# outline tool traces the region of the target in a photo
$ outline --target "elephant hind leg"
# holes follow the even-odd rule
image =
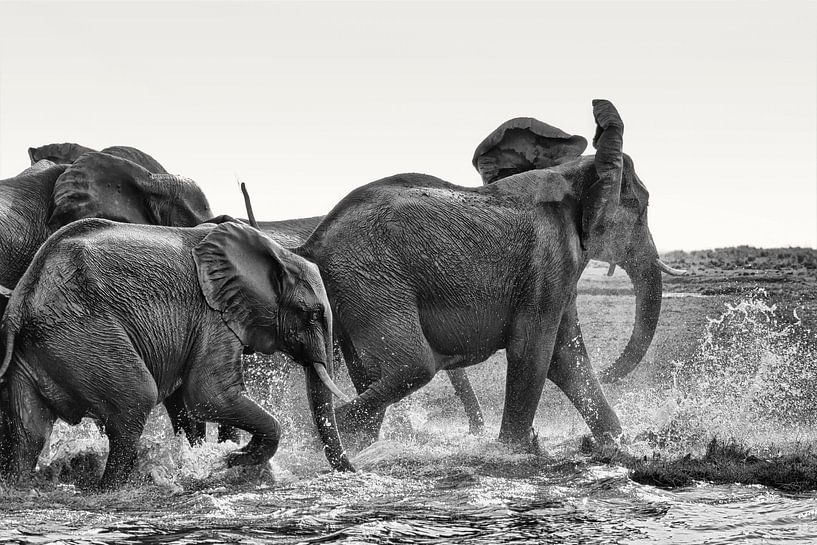
[[[469,421],[469,433],[476,435],[480,434],[484,428],[484,420],[482,410],[478,399],[474,391],[465,369],[460,368],[456,369],[445,370],[454,389],[456,395],[460,398]]]
[[[10,473],[19,475],[33,472],[36,466],[38,458],[43,448],[49,439],[56,416],[54,412],[29,378],[16,368],[11,368],[8,385],[9,405],[9,420],[8,427],[11,437],[11,457],[9,467]]]
[[[124,484],[135,466],[138,444],[151,410],[156,406],[158,399],[158,390],[155,382],[140,357],[134,355],[135,360],[129,368],[141,370],[133,382],[123,386],[129,391],[117,391],[115,398],[107,397],[93,408],[100,415],[109,439],[109,454],[100,485],[101,489],[110,489]]]

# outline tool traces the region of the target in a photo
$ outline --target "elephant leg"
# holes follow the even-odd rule
[[[183,430],[191,446],[200,444],[206,439],[206,423],[193,420],[184,405],[182,391],[178,389],[165,399],[164,404],[176,435]]]
[[[347,360],[351,377],[366,375],[369,384],[365,391],[336,411],[340,429],[347,432],[362,432],[371,442],[377,438],[383,414],[388,406],[401,400],[429,382],[436,372],[436,363],[433,352],[422,332],[415,306],[396,310],[388,316],[377,316],[373,313],[368,314],[367,327],[358,326],[350,339],[355,350],[355,359]],[[386,337],[382,333],[384,326],[399,334]],[[397,315],[400,323],[393,323]]]
[[[460,398],[469,421],[469,430],[471,434],[477,435],[482,432],[484,425],[484,420],[479,401],[473,389],[465,369],[460,368],[458,369],[445,370],[454,389],[456,395]]]
[[[93,410],[101,415],[109,441],[109,454],[100,484],[101,489],[110,489],[124,484],[135,466],[138,443],[152,409],[156,406],[158,399],[158,387],[140,357],[134,355],[134,361],[128,368],[138,370],[131,383],[120,385],[128,389],[127,393],[119,391],[114,399],[107,396]]]
[[[39,393],[35,385],[16,368],[10,370],[9,383],[9,401],[10,415],[9,430],[11,434],[11,448],[10,473],[18,475],[30,473],[34,471],[39,456],[50,436],[56,416],[45,400]]]
[[[190,371],[187,380],[182,387],[185,403],[192,415],[196,418],[242,429],[252,434],[252,438],[247,445],[230,453],[227,458],[228,466],[264,464],[277,452],[281,431],[280,426],[274,417],[246,395],[241,373],[240,357],[236,355],[237,363],[233,361],[217,367],[196,364]]]
[[[592,367],[582,336],[574,300],[565,311],[560,325],[551,365],[548,371],[548,378],[564,392],[582,416],[596,439],[604,442],[621,435],[622,430],[618,417],[608,403]]]
[[[499,437],[499,441],[520,445],[538,452],[538,444],[532,426],[550,364],[561,312],[561,307],[557,314],[549,311],[537,316],[518,316],[513,328],[511,338],[506,349],[508,364],[507,370],[504,408]]]
[[[368,373],[355,348],[348,336],[341,332],[339,324],[336,328],[338,342],[351,379],[358,394],[362,394],[379,378]],[[345,432],[352,432],[356,423],[356,415],[346,413],[350,409],[344,409],[345,405],[336,408],[336,419],[341,430]],[[377,413],[368,417],[369,426],[374,436],[371,441],[378,435],[387,411],[384,408]]]

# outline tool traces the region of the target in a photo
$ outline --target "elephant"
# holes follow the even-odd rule
[[[30,147],[28,151],[32,166],[41,160],[48,160],[57,164],[73,164],[84,154],[95,150],[73,143],[56,143],[37,147]],[[164,167],[150,155],[135,148],[124,146],[105,147],[101,152],[134,162],[154,174],[168,174]]]
[[[316,266],[277,244],[257,230],[234,221],[188,228],[133,225],[98,219],[84,219],[62,228],[43,245],[11,296],[1,329],[5,352],[0,374],[5,383],[4,413],[8,418],[2,444],[2,465],[8,473],[32,472],[57,416],[72,425],[88,414],[101,421],[110,442],[110,454],[99,486],[106,489],[122,485],[134,467],[137,444],[150,411],[158,403],[176,392],[194,417],[241,428],[253,434],[249,444],[227,455],[228,466],[266,463],[277,450],[281,429],[273,417],[245,394],[241,360],[243,346],[266,354],[281,350],[305,367],[308,399],[329,462],[335,470],[353,471],[339,436],[332,403],[332,390],[339,391],[326,371],[332,355],[332,313]]]
[[[557,128],[532,118],[525,117],[512,119],[502,124],[485,138],[477,147],[473,155],[472,164],[480,174],[486,186],[508,176],[537,169],[548,168],[578,159],[588,143],[583,137],[571,135]],[[634,329],[624,350],[617,360],[600,374],[600,379],[606,383],[616,382],[631,372],[642,360],[652,341],[659,319],[662,301],[662,275],[624,261],[622,267],[633,282],[636,299],[636,315]],[[632,186],[638,190],[640,199],[646,202],[648,193],[630,165],[631,157],[624,155],[625,173],[632,172],[633,180]],[[660,270],[671,275],[684,275],[685,271],[673,268],[658,260],[656,264]],[[578,321],[570,327],[578,332],[577,343],[584,344]],[[478,412],[480,407],[465,402],[466,413]],[[608,275],[613,275],[616,263],[611,261]],[[580,350],[585,351],[583,345]]]
[[[0,209],[4,210],[0,218],[0,285],[12,289],[28,266],[36,251],[54,231],[72,221],[87,217],[100,217],[118,221],[173,226],[194,226],[214,216],[202,191],[191,179],[167,174],[155,174],[128,160],[100,152],[89,152],[70,165],[59,165],[47,160],[41,160],[15,177],[0,180]]]
[[[506,349],[508,363],[505,402],[499,437],[501,441],[536,450],[538,444],[531,425],[547,377],[567,395],[599,441],[613,441],[622,434],[621,424],[605,397],[580,338],[575,301],[578,278],[590,258],[615,262],[643,277],[648,285],[660,285],[660,261],[646,219],[648,192],[635,173],[632,160],[622,153],[623,123],[612,102],[593,100],[596,154],[565,161],[553,167],[522,172],[480,187],[460,187],[429,175],[413,173],[391,176],[353,190],[321,222],[307,240],[293,251],[318,265],[331,304],[341,349],[358,395],[337,410],[341,431],[361,433],[368,441],[376,438],[386,408],[428,383],[437,371],[477,364],[501,348]]]
[[[0,181],[0,262],[0,283],[4,288],[13,289],[31,262],[36,252],[49,236],[62,226],[79,219],[93,217],[105,218],[122,222],[185,227],[195,226],[214,216],[203,192],[193,180],[169,174],[154,174],[129,160],[99,152],[86,152],[70,165],[56,164],[48,160],[40,160],[17,176]],[[192,438],[192,424],[184,411],[182,400],[172,396],[165,401],[175,432],[184,429]],[[7,299],[0,297],[0,315],[5,307]]]

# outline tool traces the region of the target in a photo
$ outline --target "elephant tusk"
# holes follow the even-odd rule
[[[680,269],[676,269],[669,266],[662,261],[658,258],[656,258],[655,261],[656,266],[663,272],[670,275],[677,276],[687,275],[687,270]]]
[[[333,394],[346,403],[349,403],[350,399],[346,396],[332,380],[323,364],[316,362],[312,364],[319,377],[324,384]]]
[[[616,267],[616,263],[610,263],[609,266],[607,273],[608,278],[609,277],[612,277],[615,271]]]

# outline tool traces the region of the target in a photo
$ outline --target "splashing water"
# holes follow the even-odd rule
[[[701,452],[713,438],[733,439],[753,448],[773,448],[779,450],[787,445],[794,447],[814,440],[813,428],[817,414],[817,345],[811,331],[804,326],[795,309],[790,316],[781,316],[776,305],[769,303],[767,293],[759,288],[752,296],[734,303],[725,303],[725,310],[718,318],[707,318],[707,325],[692,356],[671,362],[670,385],[644,388],[623,394],[616,407],[623,420],[628,421],[635,436],[647,432],[658,437],[659,443],[670,450]]]
[[[580,452],[579,439],[587,430],[568,401],[551,386],[546,391],[535,423],[548,454],[537,456],[515,452],[495,441],[502,409],[504,362],[501,355],[469,372],[485,411],[487,431],[478,437],[468,434],[467,421],[444,376],[389,410],[380,441],[352,456],[357,474],[330,473],[310,422],[301,369],[279,358],[249,357],[245,374],[251,395],[277,417],[285,430],[281,446],[269,466],[257,468],[226,468],[223,456],[238,445],[211,441],[191,448],[184,437],[174,437],[161,407],[153,413],[140,444],[139,463],[128,487],[99,495],[87,489],[102,475],[108,442],[91,420],[73,427],[58,423],[40,460],[41,473],[34,481],[0,485],[0,542],[131,543],[215,543],[219,542],[334,543],[651,543],[671,540],[678,543],[793,540],[803,542],[817,538],[816,494],[788,495],[759,486],[701,484],[670,492],[632,482],[625,468],[600,464]],[[669,381],[630,381],[608,392],[635,450],[673,455],[704,449],[711,437],[735,437],[749,445],[782,448],[813,439],[815,351],[813,337],[796,315],[784,316],[761,292],[744,300],[732,301],[701,330],[695,350],[672,361]],[[349,380],[339,371],[338,383],[350,393]],[[631,299],[622,296],[621,305],[631,305]],[[651,433],[649,441],[637,439]]]

